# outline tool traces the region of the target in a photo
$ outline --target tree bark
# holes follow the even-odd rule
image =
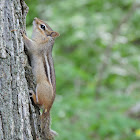
[[[34,78],[32,74],[31,69],[26,63],[27,59],[24,53],[24,45],[22,40],[21,31],[25,29],[25,21],[26,15],[28,11],[28,8],[23,0],[0,0],[0,140],[44,140],[45,138],[41,135],[41,131],[39,126],[40,122],[38,108],[33,106],[31,101],[29,97],[28,87],[34,89],[35,89],[35,85]]]

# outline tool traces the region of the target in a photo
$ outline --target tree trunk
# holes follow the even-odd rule
[[[40,122],[38,108],[33,106],[30,100],[28,92],[28,87],[34,89],[35,85],[35,82],[33,82],[33,76],[31,70],[26,63],[27,58],[24,52],[24,46],[21,35],[20,31],[25,29],[25,18],[28,11],[28,8],[23,0],[0,0],[0,140],[42,140],[46,138],[41,137],[40,127],[39,126]]]

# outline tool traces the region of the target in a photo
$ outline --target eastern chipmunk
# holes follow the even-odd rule
[[[43,21],[37,18],[34,18],[33,23],[33,28],[32,39],[29,39],[23,32],[23,40],[29,56],[31,63],[33,73],[36,79],[37,86],[36,87],[36,94],[32,93],[32,97],[35,104],[39,105],[43,110],[43,112],[41,122],[41,128],[43,132],[44,133],[46,133],[46,137],[49,139],[53,139],[52,138],[55,133],[48,127],[49,128],[44,128],[46,127],[44,123],[50,123],[47,121],[45,121],[47,116],[48,117],[50,118],[50,110],[54,101],[55,97],[56,88],[55,77],[55,73],[53,64],[52,51],[53,46],[54,42],[54,39],[59,36],[59,33],[52,30],[48,24],[47,24]],[[47,133],[49,130],[50,135]],[[43,130],[48,131],[46,132]]]

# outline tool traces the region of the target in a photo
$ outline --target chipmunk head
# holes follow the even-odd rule
[[[33,24],[33,28],[32,39],[38,42],[39,41],[40,42],[44,40],[46,40],[47,37],[51,37],[53,39],[59,36],[59,33],[52,30],[48,24],[47,24],[43,21],[37,18],[34,18]]]

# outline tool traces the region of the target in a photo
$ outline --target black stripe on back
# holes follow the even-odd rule
[[[45,69],[46,76],[49,82],[48,75],[47,66],[46,65],[45,58],[43,56],[44,61],[43,59],[44,70]]]

